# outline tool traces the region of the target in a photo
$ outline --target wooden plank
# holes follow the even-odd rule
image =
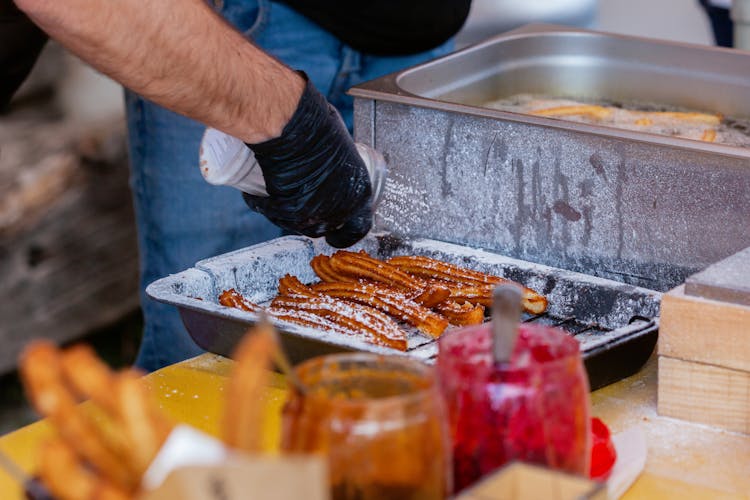
[[[733,431],[750,434],[750,373],[736,370],[663,356],[659,356],[658,365],[658,411],[660,415],[678,418],[719,427]]]
[[[13,369],[19,352],[30,339],[41,337],[67,342],[111,324],[138,308],[138,274],[137,249],[132,201],[128,184],[129,171],[125,151],[124,125],[120,122],[103,124],[94,129],[77,127],[52,118],[15,120],[5,119],[0,125],[0,142],[3,146],[3,154],[0,158],[0,275],[4,276],[0,282],[0,373]]]
[[[736,303],[741,305],[750,306],[750,247],[749,247],[725,259],[710,266],[704,270],[688,277],[685,283],[685,294],[693,296],[698,296],[719,301]]]
[[[550,498],[562,500],[572,500],[581,499],[598,500],[606,498],[606,489],[594,482],[584,478],[571,475],[550,469],[524,463],[516,462],[507,465],[483,480],[459,496],[457,500],[484,500],[501,499],[532,500]]]
[[[663,295],[661,304],[658,349],[659,355],[711,364],[744,371],[750,371],[750,307],[685,295],[683,285]]]

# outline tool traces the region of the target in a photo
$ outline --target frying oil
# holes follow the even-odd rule
[[[525,114],[541,114],[549,117],[578,122],[608,126],[617,128],[741,147],[750,147],[750,119],[742,119],[722,116],[714,113],[709,113],[653,103],[635,102],[621,102],[604,100],[588,101],[584,99],[572,99],[533,94],[516,94],[509,97],[483,103],[484,107]],[[576,114],[565,114],[565,110],[560,110],[558,115],[556,109],[574,106],[594,106]]]

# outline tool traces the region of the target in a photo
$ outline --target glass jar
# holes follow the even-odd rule
[[[581,475],[587,474],[589,458],[589,386],[577,341],[561,330],[535,325],[521,325],[512,357],[509,363],[494,363],[492,355],[491,325],[487,323],[445,334],[439,341],[438,373],[449,416],[453,449],[454,484],[457,492],[511,460],[540,464],[559,470]]]
[[[428,499],[445,498],[450,492],[450,449],[444,409],[432,367],[400,357],[387,357],[362,353],[333,355],[310,359],[296,368],[297,374],[308,389],[306,394],[293,393],[285,406],[282,416],[282,447],[285,451],[307,453],[314,452],[327,454],[333,499]]]

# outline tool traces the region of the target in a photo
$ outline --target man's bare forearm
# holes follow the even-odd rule
[[[15,0],[18,7],[24,11],[44,30],[72,52],[102,72],[152,101],[251,143],[260,142],[279,135],[294,111],[304,86],[301,77],[253,45],[212,11],[203,0]]]

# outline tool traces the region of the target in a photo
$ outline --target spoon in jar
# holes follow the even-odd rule
[[[503,284],[496,287],[493,292],[492,318],[491,322],[493,357],[495,363],[508,363],[511,359],[519,332],[519,326],[522,310],[522,291],[517,285],[509,284]]]

